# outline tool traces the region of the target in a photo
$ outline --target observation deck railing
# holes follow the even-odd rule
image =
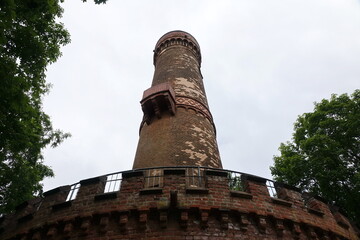
[[[88,226],[91,218],[103,227],[112,219],[118,218],[121,228],[125,231],[129,216],[139,218],[139,225],[142,230],[149,216],[157,211],[160,217],[160,224],[166,225],[166,214],[174,210],[179,211],[181,227],[187,226],[189,213],[200,217],[202,226],[207,226],[209,215],[213,214],[227,230],[229,217],[233,216],[240,221],[241,226],[246,227],[252,220],[260,230],[265,233],[266,222],[270,221],[277,231],[283,231],[283,212],[287,212],[292,216],[296,216],[290,224],[298,233],[302,232],[299,224],[307,220],[311,226],[337,226],[333,223],[339,224],[333,234],[344,235],[343,231],[348,231],[352,225],[340,211],[332,206],[325,200],[304,192],[299,189],[268,179],[236,171],[196,166],[177,166],[175,167],[158,167],[121,171],[83,180],[75,184],[63,186],[47,191],[40,197],[29,200],[19,205],[14,213],[0,217],[0,236],[2,231],[12,231],[18,226],[26,226],[31,229],[46,216],[49,222],[55,223],[78,224],[79,220],[83,221],[82,226]],[[8,226],[15,227],[11,230]],[[72,220],[67,216],[73,216]],[[51,233],[51,229],[45,230]],[[32,234],[33,229],[28,233]]]
[[[186,184],[186,188],[203,188],[207,187],[207,179],[205,171],[213,171],[220,172],[227,176],[229,190],[235,191],[248,192],[241,176],[254,176],[245,173],[236,171],[198,166],[172,166],[170,167],[160,167],[137,169],[125,171],[121,171],[99,176],[106,178],[105,188],[103,193],[108,193],[120,191],[123,174],[128,174],[134,172],[142,172],[144,180],[144,189],[161,188],[164,186],[164,170],[183,170],[185,174]],[[268,179],[260,178],[265,180],[269,195],[274,198],[278,196],[275,185],[275,181]],[[80,182],[79,182],[72,185],[67,197],[67,201],[74,200],[81,184]]]

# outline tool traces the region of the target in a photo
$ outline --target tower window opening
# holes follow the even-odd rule
[[[270,180],[268,180],[267,179],[266,184],[270,197],[277,198],[278,196],[276,189],[274,185],[274,182]]]
[[[198,167],[195,167],[191,168],[186,168],[186,184],[188,188],[204,188],[205,186],[205,182],[204,171],[202,168]]]
[[[122,178],[122,174],[120,173],[115,173],[117,174],[112,174],[107,176],[107,179],[104,190],[104,193],[115,192],[115,191],[119,191],[120,189]]]
[[[145,171],[145,188],[159,188],[163,187],[163,170],[161,169],[150,169]]]
[[[72,185],[71,184],[70,190],[66,199],[66,201],[71,201],[75,199],[79,190],[80,186],[80,183],[76,183]]]
[[[241,173],[235,172],[229,172],[228,175],[228,179],[229,189],[235,191],[241,191],[245,192],[245,187],[243,182],[241,178]]]

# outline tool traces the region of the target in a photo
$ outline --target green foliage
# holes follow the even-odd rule
[[[102,4],[103,3],[104,4],[108,1],[106,0],[94,0],[95,4]],[[87,2],[87,0],[83,0],[83,2]]]
[[[229,173],[228,175],[229,187],[230,190],[239,191],[245,191],[244,184],[243,186],[243,181],[241,179],[241,175],[232,173],[234,174]]]
[[[43,164],[42,149],[49,145],[54,147],[69,135],[53,129],[49,116],[42,111],[42,97],[49,91],[49,86],[44,79],[47,66],[57,60],[61,54],[60,46],[67,44],[70,40],[68,33],[62,24],[57,22],[63,11],[59,4],[59,0],[0,0],[0,79],[1,83],[0,92],[0,212],[10,212],[17,205],[42,191],[41,180],[48,176],[53,176],[52,170]]]
[[[281,156],[274,156],[274,166],[270,167],[272,174],[277,181],[285,182],[318,195],[330,201],[334,204],[342,208],[355,222],[360,223],[360,210],[359,206],[360,198],[360,90],[356,90],[350,97],[346,94],[338,96],[333,94],[330,100],[323,99],[320,103],[315,103],[314,111],[310,113],[306,113],[298,117],[294,125],[294,130],[292,142],[282,143],[279,148]]]

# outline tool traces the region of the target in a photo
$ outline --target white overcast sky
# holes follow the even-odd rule
[[[48,68],[47,79],[53,86],[51,93],[44,98],[44,110],[51,116],[54,127],[71,133],[72,137],[56,148],[45,150],[45,164],[53,167],[56,177],[44,180],[44,190],[74,183],[84,179],[118,171],[131,170],[138,139],[138,132],[142,114],[139,102],[145,89],[150,88],[154,67],[152,63],[154,44],[165,33],[172,30],[184,30],[193,35],[200,44],[202,55],[202,73],[209,104],[217,129],[217,139],[224,168],[271,178],[270,169],[273,156],[279,154],[278,149],[281,142],[291,140],[293,125],[298,115],[313,110],[313,103],[336,94],[351,93],[360,86],[360,0],[256,0],[212,1],[198,0],[168,1],[110,0],[104,5],[96,5],[90,0],[86,4],[79,0],[66,0],[64,4],[64,14],[61,20],[70,33],[73,42],[62,48],[63,56]]]

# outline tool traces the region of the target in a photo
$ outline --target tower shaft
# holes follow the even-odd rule
[[[200,70],[201,62],[201,55],[199,46],[194,37],[184,31],[174,31],[166,34],[157,42],[154,52],[154,60],[155,70],[151,88],[145,91],[141,103],[144,116],[140,129],[140,136],[133,167],[134,169],[141,168],[163,166],[203,166],[217,168],[222,168],[216,139],[215,126],[208,105]]]

